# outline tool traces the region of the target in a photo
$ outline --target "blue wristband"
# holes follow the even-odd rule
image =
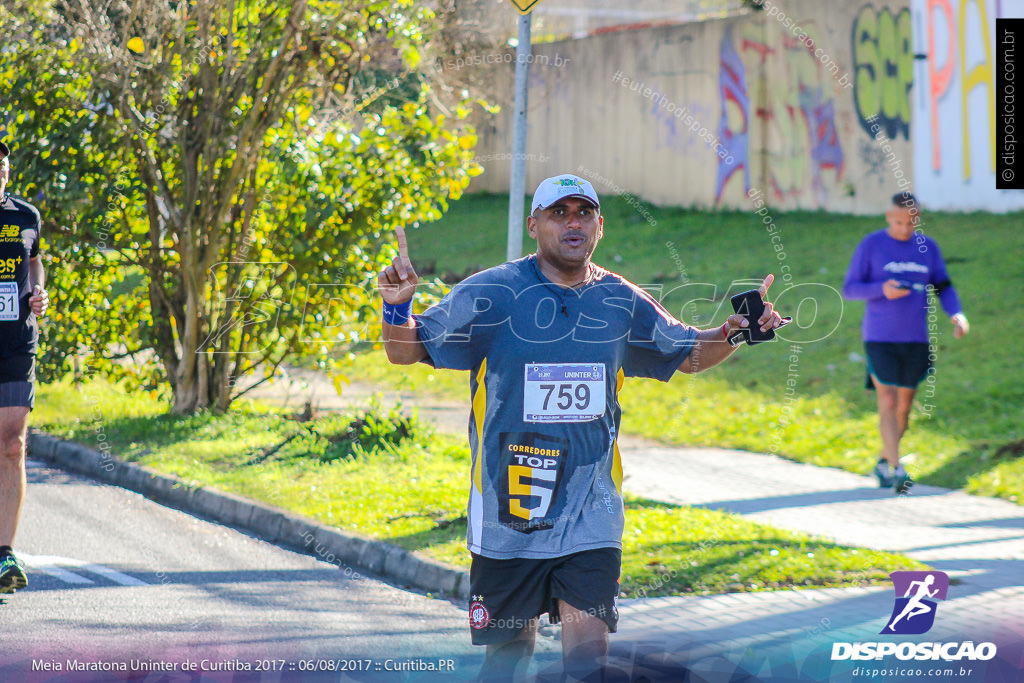
[[[385,301],[383,303],[383,321],[391,325],[396,326],[404,325],[411,317],[412,311],[412,299],[402,304],[392,305]]]

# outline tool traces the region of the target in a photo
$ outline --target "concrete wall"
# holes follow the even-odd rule
[[[911,182],[910,102],[913,73],[909,0],[896,0],[863,6],[829,1],[781,0],[772,9],[731,19],[619,32],[535,46],[531,71],[527,154],[528,192],[545,176],[572,170],[592,180],[600,192],[627,192],[658,204],[750,209],[748,193],[760,188],[773,206],[878,214],[901,182]],[[486,172],[475,180],[470,190],[507,191],[512,107],[506,102],[501,112],[480,124],[479,158]],[[493,79],[502,91],[512,93],[513,64],[494,67]]]
[[[914,170],[918,195],[929,208],[1001,211],[1024,208],[1024,191],[995,190],[995,100],[994,85],[996,38],[995,21],[997,16],[1024,18],[1024,2],[1000,2],[996,0],[914,0],[912,4],[916,51],[928,54],[928,59],[918,62],[915,74],[916,91],[913,101]]]
[[[620,30],[624,28],[658,24],[685,23],[708,18],[729,16],[744,10],[744,0],[631,0],[627,3],[617,0],[544,0],[535,4],[531,12],[534,42],[583,37],[592,33]],[[504,39],[516,37],[518,14],[510,0],[434,0],[433,5],[440,10],[454,8],[458,20],[455,27],[502,35]],[[464,34],[464,38],[472,40],[472,36]]]

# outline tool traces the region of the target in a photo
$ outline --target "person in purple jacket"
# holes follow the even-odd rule
[[[893,196],[892,205],[886,213],[888,227],[870,234],[860,243],[851,261],[843,286],[843,296],[848,299],[863,299],[867,301],[862,327],[867,359],[866,387],[877,391],[880,431],[883,445],[880,458],[873,471],[883,489],[892,486],[897,494],[907,493],[914,482],[899,461],[899,443],[907,428],[909,414],[918,385],[931,371],[934,355],[930,347],[927,320],[929,309],[929,287],[933,290],[954,325],[954,337],[959,338],[969,332],[969,325],[947,271],[942,255],[936,242],[916,229],[920,216],[917,200],[910,192],[900,192]]]

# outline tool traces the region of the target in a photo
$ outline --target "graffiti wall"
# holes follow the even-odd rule
[[[865,5],[859,11],[852,25],[851,48],[855,78],[853,96],[859,122],[864,130],[873,135],[871,127],[877,124],[887,137],[909,139],[911,111],[910,102],[914,57],[910,10],[904,7],[895,14],[888,8],[877,9],[871,5]]]
[[[827,206],[847,191],[844,175],[844,154],[837,127],[836,115],[843,89],[852,85],[851,75],[838,69],[834,76],[814,55],[822,33],[811,18],[800,23],[805,35],[799,39],[782,25],[742,22],[727,26],[721,42],[719,83],[721,110],[719,129],[726,145],[735,154],[719,162],[715,192],[716,203],[721,204],[729,180],[740,170],[744,171],[742,189],[744,195],[751,190],[750,165],[757,164],[762,187],[770,188],[776,205]],[[756,145],[749,145],[752,130]]]
[[[913,0],[912,7],[915,45],[920,57],[915,64],[915,93],[913,98],[914,174],[917,194],[928,207],[945,209],[1003,211],[1024,208],[1024,191],[995,190],[995,21],[997,17],[1024,17],[1024,2],[992,0]]]
[[[528,117],[527,186],[531,189],[544,176],[569,171],[591,177],[599,191],[627,192],[657,204],[750,209],[749,192],[759,188],[772,206],[879,214],[893,193],[912,180],[912,125],[915,67],[910,0],[885,0],[871,4],[798,0],[765,1],[765,10],[723,20],[609,32],[576,40],[535,45],[531,69]],[[486,168],[470,189],[507,191],[510,161],[512,107],[507,102],[500,113],[482,122],[479,158]],[[499,66],[492,82],[511,84],[513,64]]]

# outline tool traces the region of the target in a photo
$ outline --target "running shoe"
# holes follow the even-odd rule
[[[879,488],[891,488],[894,484],[894,479],[889,472],[889,465],[887,461],[883,459],[880,459],[872,471],[874,475],[879,481]]]
[[[23,564],[15,558],[14,554],[8,554],[0,557],[0,594],[12,593],[27,586],[27,577],[23,569]]]
[[[904,470],[896,473],[894,477],[893,490],[898,495],[907,495],[914,483],[909,474]]]

